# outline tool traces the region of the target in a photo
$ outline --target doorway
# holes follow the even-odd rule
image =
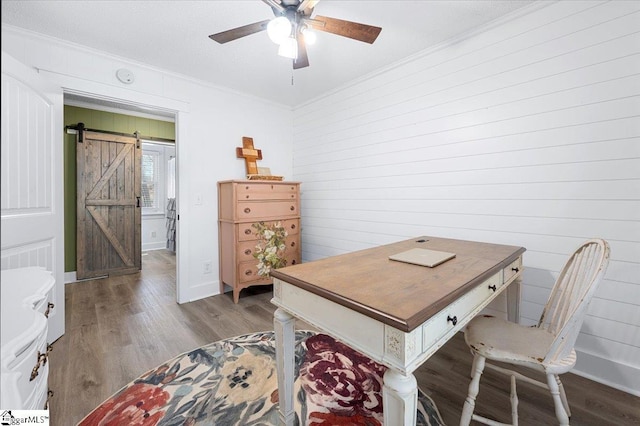
[[[117,133],[132,134],[137,131],[143,144],[152,150],[146,158],[164,161],[154,163],[156,168],[146,168],[152,171],[162,169],[162,173],[147,176],[150,180],[142,176],[140,192],[141,199],[135,201],[144,204],[142,219],[138,224],[137,232],[141,234],[145,246],[138,248],[138,259],[142,258],[145,251],[151,249],[166,250],[166,240],[159,246],[158,241],[166,235],[165,226],[167,202],[166,197],[168,185],[162,176],[166,174],[166,167],[158,167],[165,164],[163,155],[154,155],[165,148],[156,148],[171,142],[171,147],[166,149],[172,157],[176,157],[175,147],[176,131],[175,125],[176,113],[129,105],[115,101],[109,101],[71,94],[64,94],[64,121],[66,126],[84,123],[86,128]],[[74,277],[73,271],[80,271],[76,268],[78,251],[81,247],[74,230],[80,209],[75,206],[77,189],[72,183],[77,174],[75,159],[75,133],[68,130],[65,143],[65,276],[67,282],[76,281],[78,277]],[[173,257],[173,265],[177,264],[176,259],[179,245],[174,242],[172,250],[168,250],[168,255]],[[150,245],[146,233],[155,237],[155,243]],[[145,217],[149,219],[150,226],[145,226]],[[173,276],[178,277],[175,265]],[[162,222],[162,228],[158,228],[157,222]],[[174,205],[176,196],[174,188]]]

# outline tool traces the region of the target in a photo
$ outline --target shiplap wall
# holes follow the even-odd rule
[[[302,224],[303,260],[308,261],[421,235],[429,235],[525,246],[522,322],[534,323],[565,260],[583,240],[603,236],[612,246],[612,257],[606,277],[592,303],[577,344],[579,355],[575,372],[640,396],[640,2],[592,2],[566,1],[534,7],[466,37],[452,41],[294,109],[294,178],[302,182]]]

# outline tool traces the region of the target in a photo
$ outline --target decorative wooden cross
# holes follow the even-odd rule
[[[245,159],[247,174],[250,175],[257,175],[258,173],[257,160],[262,160],[262,155],[261,150],[255,149],[253,143],[253,139],[249,137],[243,137],[243,147],[237,147],[236,150],[237,158],[243,158]]]

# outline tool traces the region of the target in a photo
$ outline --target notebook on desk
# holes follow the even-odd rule
[[[429,267],[434,267],[455,257],[457,254],[446,252],[419,248],[415,248],[410,250],[389,256],[389,259],[392,260]]]

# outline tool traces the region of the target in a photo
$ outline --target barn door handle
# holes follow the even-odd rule
[[[136,203],[136,207],[138,207],[139,209],[140,205],[140,198],[142,197],[138,196],[135,198],[137,199]]]

